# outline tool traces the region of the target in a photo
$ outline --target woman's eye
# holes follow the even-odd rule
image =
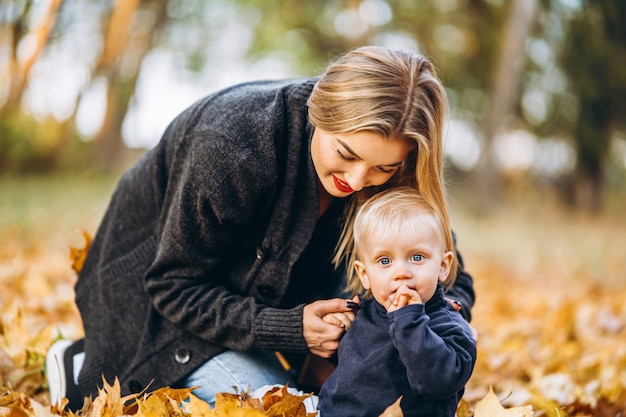
[[[421,261],[423,258],[423,256],[419,254],[414,254],[413,256],[412,254],[411,260],[417,262]]]
[[[387,265],[391,263],[391,260],[389,258],[383,257],[378,260],[378,264],[379,263],[382,265]]]
[[[350,157],[349,157],[345,155],[338,149],[336,151],[340,158],[345,159],[343,160],[351,161],[355,159],[356,158]]]
[[[389,168],[389,169],[382,167],[378,167],[378,169],[382,172],[386,174],[394,172],[397,169],[395,168]]]

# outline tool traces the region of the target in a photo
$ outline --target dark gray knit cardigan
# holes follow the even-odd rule
[[[120,180],[99,228],[76,286],[76,302],[83,319],[86,358],[79,377],[79,384],[84,395],[94,394],[104,378],[110,383],[118,377],[124,394],[140,391],[150,383],[150,389],[175,385],[210,358],[226,349],[308,352],[302,333],[302,304],[290,309],[279,308],[291,279],[291,270],[310,240],[316,225],[318,208],[317,177],[310,157],[309,144],[313,130],[307,121],[306,103],[316,79],[246,83],[218,92],[194,104],[171,123],[159,144],[134,165]],[[471,278],[465,275],[457,287],[457,295],[469,309],[474,297]]]

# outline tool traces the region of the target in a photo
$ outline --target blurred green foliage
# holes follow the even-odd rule
[[[0,9],[0,42],[6,46],[13,64],[7,66],[11,85],[0,84],[0,172],[21,171],[39,172],[64,166],[78,148],[79,157],[73,159],[114,166],[116,160],[123,160],[122,127],[143,78],[155,70],[143,60],[152,53],[164,56],[180,77],[203,79],[220,72],[229,72],[232,65],[247,66],[272,58],[271,65],[305,77],[321,73],[329,61],[348,50],[368,43],[408,49],[427,55],[435,63],[448,90],[453,115],[473,131],[462,133],[457,146],[469,146],[473,135],[483,159],[492,165],[488,175],[499,176],[487,191],[494,194],[520,173],[497,166],[491,156],[493,144],[501,130],[523,130],[533,136],[538,150],[548,140],[572,150],[570,155],[558,156],[574,160],[563,169],[550,171],[532,166],[523,168],[524,172],[537,178],[536,184],[548,184],[575,203],[578,195],[591,195],[588,205],[599,205],[604,187],[622,187],[626,168],[626,129],[623,115],[626,111],[626,31],[623,26],[626,4],[623,0],[320,0],[313,2],[290,0],[141,0],[137,2],[103,2],[95,0],[70,0],[36,3],[26,0],[7,0]],[[45,19],[53,25],[39,48],[34,47],[33,57],[43,59],[66,54],[82,68],[75,103],[79,103],[95,79],[106,79],[108,105],[102,128],[87,143],[78,138],[77,110],[60,120],[23,114],[22,95],[42,70],[30,72],[24,84],[12,72]],[[461,166],[452,161],[449,168],[463,180],[476,174],[478,163]],[[523,27],[514,12],[525,8],[530,14]],[[515,72],[503,86],[497,82],[503,70]],[[510,38],[520,46],[515,56],[508,50]],[[494,109],[499,97],[504,99],[505,107]],[[501,119],[493,120],[494,111],[505,111]],[[554,163],[554,155],[546,154],[541,157]]]
[[[32,116],[17,111],[0,118],[0,172],[4,173],[13,172],[28,172],[32,173],[45,172],[57,167],[60,157],[64,153],[68,130],[66,126],[51,118],[44,121],[38,121]]]
[[[46,174],[52,172],[101,171],[101,169],[93,164],[91,144],[81,139],[76,133],[70,121],[60,122],[51,117],[39,121],[32,115],[14,111],[0,118],[0,175],[25,174]]]

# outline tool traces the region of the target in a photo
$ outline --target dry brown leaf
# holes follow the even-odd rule
[[[56,415],[63,416],[73,414],[71,411],[67,412],[64,410],[66,410],[66,406],[69,404],[69,400],[66,398],[61,398],[60,402],[51,405],[50,408],[51,412]]]
[[[303,397],[296,396],[289,394],[289,395],[273,405],[266,411],[266,415],[270,417],[305,417],[309,416],[306,411],[306,407],[303,403],[304,399]],[[316,415],[316,412],[311,415]]]
[[[312,394],[306,394],[301,396],[292,394],[288,392],[288,384],[281,387],[275,387],[270,390],[263,396],[262,403],[263,409],[266,410],[266,415],[273,417],[308,417],[317,415],[317,413],[307,413],[304,401],[312,396]]]
[[[506,409],[502,406],[496,395],[494,393],[492,387],[490,387],[489,391],[483,399],[477,402],[475,409],[474,417],[531,417],[534,415],[532,406],[513,407]]]
[[[216,417],[266,417],[266,414],[258,410],[250,408],[244,408],[240,407],[240,399],[228,396],[223,396],[220,401],[219,406],[216,400],[216,406],[215,404],[214,415]]]
[[[80,273],[83,267],[92,242],[92,235],[88,232],[86,230],[82,230],[82,233],[85,239],[85,246],[82,248],[77,248],[70,246],[70,259],[72,262],[72,269],[78,274]]]
[[[287,392],[287,385],[282,387],[276,386],[267,391],[262,398],[262,409],[266,410],[270,409],[273,405],[281,400]]]
[[[403,417],[403,413],[400,404],[402,399],[401,395],[394,403],[387,407],[379,417]]]
[[[247,391],[238,392],[238,388],[234,387],[235,389],[235,393],[231,393],[221,392],[216,395],[216,401],[215,406],[217,410],[223,401],[228,401],[226,402],[235,401],[238,405],[238,407],[248,409],[261,410],[260,400],[256,398],[252,398],[250,395],[251,391],[251,387],[249,387]]]
[[[0,385],[7,385],[13,390],[30,396],[39,399],[43,390],[45,354],[50,343],[51,335],[51,326],[46,326],[33,334],[31,334],[24,323],[22,313],[19,308],[14,317],[6,323],[0,319]]]
[[[187,405],[189,414],[195,417],[215,417],[217,416],[213,409],[209,405],[208,403],[202,400],[193,394],[189,394],[189,404]]]
[[[45,407],[38,402],[30,398],[24,393],[7,390],[4,393],[0,394],[0,416],[15,417],[56,417],[48,407]]]
[[[33,413],[33,417],[58,417],[53,411],[51,408],[43,405],[37,401],[31,399],[31,405]]]
[[[164,387],[159,389],[158,389],[149,394],[151,397],[155,397],[159,401],[163,403],[169,416],[174,417],[185,417],[184,410],[181,408],[181,404],[190,397],[191,393],[196,387],[178,388]],[[125,410],[125,414],[132,414],[131,409]],[[139,403],[140,399],[137,399],[137,403]]]
[[[473,416],[473,412],[470,410],[470,406],[469,402],[464,399],[461,399],[457,408],[456,415],[458,417],[469,417]]]
[[[32,417],[32,409],[30,403],[30,399],[22,393],[8,391],[0,396],[0,415],[10,417]]]
[[[157,396],[151,395],[144,400],[138,402],[138,410],[135,415],[138,417],[169,417],[170,413],[168,409],[168,404]]]
[[[121,393],[121,387],[118,379],[116,378],[113,385],[109,385],[103,377],[103,388],[98,389],[98,396],[92,401],[88,401],[86,400],[80,413],[84,417],[115,417],[124,415],[124,403],[136,397],[136,394],[122,398]]]
[[[0,347],[0,386],[3,386],[7,384],[11,376],[17,369],[12,359],[9,355],[4,349]]]

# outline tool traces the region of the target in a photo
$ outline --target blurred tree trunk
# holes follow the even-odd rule
[[[480,202],[478,209],[482,211],[488,210],[500,197],[500,172],[493,159],[493,140],[506,126],[507,119],[512,112],[517,96],[516,87],[521,74],[524,51],[524,44],[536,17],[538,9],[536,0],[514,0],[510,7],[508,20],[493,74],[493,83],[491,87],[490,109],[484,124],[484,144],[478,164],[472,175],[473,188],[478,192]]]
[[[623,29],[623,18],[626,12],[626,3],[622,0],[595,0],[586,3],[577,17],[572,21],[564,56],[564,68],[572,80],[572,86],[580,102],[580,111],[578,119],[571,132],[574,138],[577,155],[577,164],[575,174],[571,179],[569,201],[585,209],[595,212],[601,210],[606,184],[606,162],[608,158],[612,131],[617,126],[625,127],[626,98],[626,33]]]
[[[163,25],[166,19],[167,0],[144,1],[142,5],[139,0],[116,0],[103,38],[105,42],[103,53],[94,72],[94,78],[100,76],[105,78],[107,82],[107,107],[102,127],[94,138],[94,155],[98,164],[105,169],[116,169],[119,163],[123,162],[124,154],[127,149],[123,143],[122,132],[122,125],[128,109],[136,84],[143,59],[152,46],[153,37]]]
[[[8,112],[18,106],[27,85],[29,75],[31,70],[47,43],[49,35],[54,25],[57,13],[62,3],[62,0],[51,0],[45,15],[40,18],[40,23],[37,27],[31,28],[27,28],[27,21],[32,18],[30,11],[32,6],[31,2],[26,2],[23,12],[19,18],[11,25],[6,28],[3,35],[10,38],[9,44],[11,49],[9,55],[9,92],[7,100],[2,110]],[[29,42],[32,46],[30,46],[30,53],[21,59],[17,56],[20,45],[23,41]]]
[[[605,165],[611,133],[610,97],[607,95],[593,100],[587,99],[582,102],[580,114],[575,132],[578,158],[574,179],[574,203],[592,212],[600,212],[606,186]]]

